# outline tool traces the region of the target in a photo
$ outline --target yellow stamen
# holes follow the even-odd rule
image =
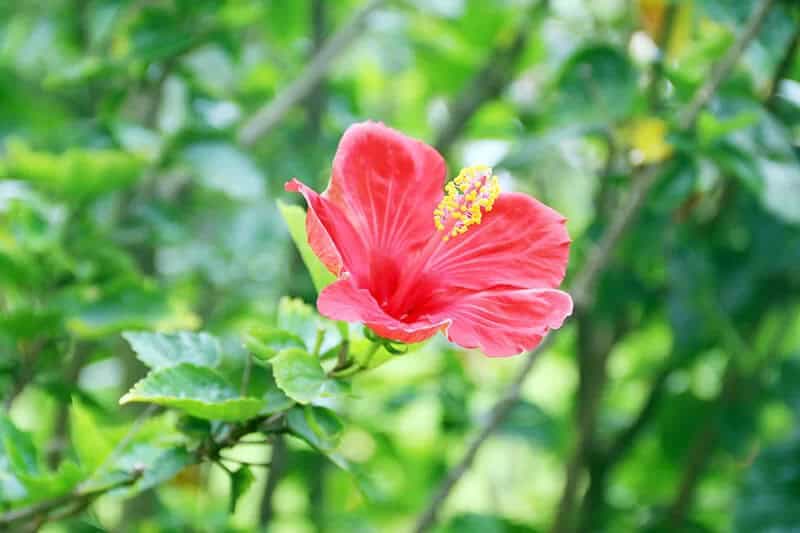
[[[500,192],[498,178],[492,174],[492,169],[483,165],[477,165],[462,169],[458,176],[446,184],[445,189],[446,194],[434,211],[434,222],[437,230],[444,231],[443,241],[464,233],[473,225],[480,224],[484,215],[492,210],[494,203]]]

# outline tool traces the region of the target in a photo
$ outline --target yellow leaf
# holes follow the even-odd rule
[[[643,163],[652,163],[661,161],[668,157],[672,152],[672,148],[666,140],[668,130],[666,122],[658,118],[652,117],[646,117],[635,120],[625,128],[624,135],[628,141],[632,149],[636,151],[641,156],[637,160]]]

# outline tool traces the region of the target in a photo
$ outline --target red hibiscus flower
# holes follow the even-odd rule
[[[524,193],[501,193],[496,179],[488,167],[467,167],[445,187],[446,167],[442,157],[431,147],[378,123],[367,122],[351,126],[342,137],[334,160],[331,182],[321,195],[293,178],[285,189],[301,193],[308,203],[307,230],[310,247],[338,280],[321,291],[317,304],[320,314],[336,320],[363,323],[381,337],[408,343],[423,341],[442,329],[450,341],[466,348],[478,348],[490,356],[510,356],[536,347],[548,330],[560,327],[573,308],[570,295],[557,289],[565,275],[570,243],[563,216]]]

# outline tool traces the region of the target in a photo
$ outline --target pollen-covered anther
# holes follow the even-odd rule
[[[451,181],[445,185],[445,196],[434,211],[434,222],[437,230],[444,232],[443,241],[464,233],[473,225],[480,224],[485,214],[491,211],[495,201],[500,193],[498,178],[492,174],[492,169],[483,165],[478,165],[465,168]]]

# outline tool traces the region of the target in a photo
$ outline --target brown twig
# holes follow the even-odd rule
[[[48,461],[51,467],[55,468],[58,464],[61,458],[63,449],[66,443],[69,424],[70,403],[68,399],[59,405],[55,421],[55,426],[51,440]],[[90,347],[83,344],[76,344],[73,348],[72,360],[67,367],[63,377],[64,382],[69,385],[76,384],[79,378],[81,370],[88,359]]]
[[[261,500],[260,521],[262,526],[268,525],[272,519],[274,514],[273,497],[276,490],[277,486],[285,471],[288,452],[284,438],[277,434],[273,439],[270,460],[271,466]]]
[[[668,513],[669,526],[675,530],[679,530],[689,512],[695,491],[718,443],[722,429],[722,417],[725,410],[745,385],[758,383],[762,373],[777,359],[786,336],[790,332],[794,317],[787,312],[771,337],[760,360],[747,380],[738,366],[740,361],[751,359],[755,351],[744,339],[727,317],[717,313],[718,326],[721,330],[721,337],[731,354],[726,369],[720,391],[715,400],[711,413],[702,430],[696,434],[690,449],[686,467]]]
[[[760,0],[753,10],[742,32],[728,50],[720,62],[715,65],[706,81],[695,94],[692,100],[679,116],[678,123],[679,129],[686,130],[691,128],[700,112],[715,94],[721,84],[728,76],[745,50],[757,34],[775,0]]]
[[[509,44],[496,47],[471,81],[466,85],[450,107],[450,117],[437,134],[434,145],[440,153],[446,154],[455,140],[460,136],[471,118],[483,104],[496,98],[512,79],[515,66],[525,49],[534,24],[542,10],[546,8],[548,1],[541,1],[536,4],[521,23]]]
[[[679,531],[689,510],[695,490],[707,465],[710,461],[720,435],[722,413],[729,402],[733,399],[740,376],[732,359],[727,367],[720,392],[715,402],[712,415],[700,432],[696,434],[689,451],[686,468],[681,479],[677,493],[668,513],[668,520],[671,530]]]
[[[657,41],[659,49],[658,57],[651,67],[648,97],[650,106],[654,108],[658,108],[660,101],[660,84],[663,79],[665,62],[670,48],[674,25],[679,6],[677,2],[669,2],[664,13],[664,21],[657,36]]]
[[[590,292],[609,262],[613,251],[627,229],[639,213],[648,194],[660,173],[662,166],[652,166],[647,168],[633,182],[632,189],[626,202],[615,215],[603,237],[590,255],[587,263],[576,277],[572,293],[576,308],[585,307],[590,298]],[[418,519],[414,531],[419,533],[429,530],[435,522],[441,507],[455,485],[469,468],[481,446],[505,418],[519,398],[522,385],[532,369],[537,358],[547,344],[543,342],[540,346],[529,353],[526,360],[502,397],[491,410],[490,414],[468,447],[466,453],[449,472]],[[692,102],[680,115],[679,124],[693,124],[702,107],[708,102],[742,53],[755,36],[774,0],[761,0],[748,21],[746,28],[733,44],[707,83],[701,87]],[[551,332],[547,339],[551,340],[556,332]]]
[[[287,113],[299,103],[306,99],[328,74],[337,57],[361,34],[368,18],[385,0],[369,0],[353,15],[349,22],[328,39],[319,52],[300,75],[260,109],[256,111],[252,117],[241,126],[238,133],[238,140],[242,145],[250,146],[266,135],[283,120]]]
[[[10,410],[15,400],[35,378],[35,370],[38,357],[43,348],[45,343],[44,339],[40,338],[32,342],[28,349],[21,349],[20,352],[22,359],[18,372],[15,373],[12,383],[12,388],[8,395],[4,400],[3,404],[6,411]]]
[[[113,489],[132,484],[141,476],[142,472],[134,471],[131,475],[112,485],[95,490],[87,491],[80,486],[73,491],[62,496],[10,511],[0,516],[0,527],[18,526],[23,527],[25,523],[35,522],[40,524],[53,518],[64,518],[75,515],[87,507],[98,497]]]
[[[135,469],[129,476],[114,484],[90,491],[80,485],[73,491],[65,495],[17,509],[12,510],[0,515],[0,530],[5,531],[4,527],[16,526],[15,530],[36,529],[44,523],[56,518],[64,518],[78,514],[85,509],[98,497],[118,487],[128,485],[136,481],[144,472]],[[209,461],[216,462],[220,460],[241,461],[221,456],[220,451],[237,445],[241,438],[255,431],[279,436],[285,429],[282,420],[284,413],[278,413],[269,417],[259,417],[240,424],[226,424],[215,438],[210,439],[194,452],[193,464]],[[151,406],[136,420],[129,431],[111,453],[101,469],[127,445],[141,426],[145,418],[158,408]],[[246,463],[253,466],[269,466],[265,463]]]
[[[321,131],[322,118],[326,102],[326,94],[325,81],[323,78],[311,91],[307,101],[307,120],[310,139],[318,139]],[[318,55],[324,44],[326,35],[326,0],[311,0],[312,51],[314,55]]]
[[[473,439],[459,462],[448,473],[446,477],[440,485],[423,513],[419,517],[414,530],[418,533],[426,531],[435,523],[440,508],[452,490],[455,485],[470,467],[483,443],[497,428],[517,402],[520,396],[522,386],[528,374],[533,367],[540,353],[542,353],[552,341],[554,335],[548,335],[540,345],[529,354],[518,373],[501,398],[491,409],[477,434]]]
[[[595,448],[595,430],[602,397],[607,379],[607,361],[613,348],[626,331],[621,324],[604,324],[586,310],[575,315],[578,328],[579,376],[578,401],[578,435],[577,444],[566,470],[566,479],[551,531],[557,532],[570,530],[574,515],[574,507],[584,466]]]

